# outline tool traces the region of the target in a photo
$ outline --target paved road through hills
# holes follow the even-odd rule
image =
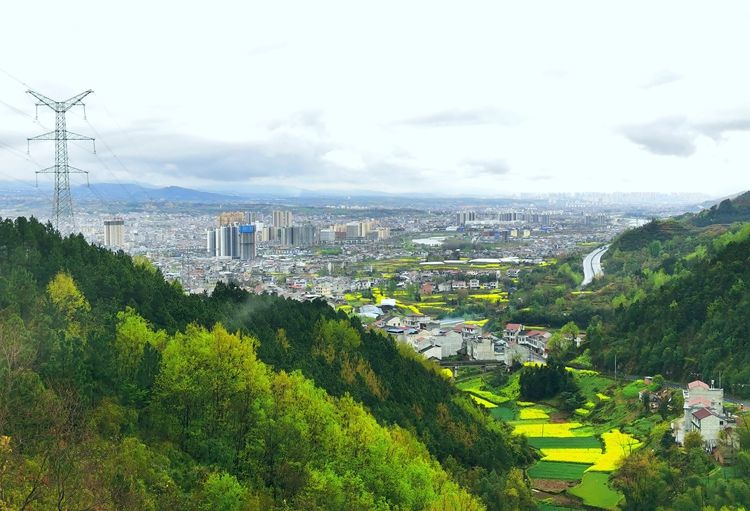
[[[584,279],[580,287],[582,288],[590,284],[594,278],[604,274],[601,265],[601,258],[610,246],[606,245],[596,249],[585,256],[583,263]]]

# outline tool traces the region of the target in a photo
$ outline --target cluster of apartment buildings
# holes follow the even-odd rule
[[[350,222],[343,224],[335,224],[323,229],[311,224],[295,225],[292,211],[274,210],[271,215],[272,225],[266,227],[258,215],[244,212],[222,212],[217,218],[217,227],[206,231],[206,248],[209,256],[238,258],[245,260],[254,258],[256,254],[256,244],[263,243],[285,247],[302,247],[316,245],[323,243],[374,241],[384,240],[390,238],[390,228],[382,227],[371,221]]]
[[[550,226],[552,223],[553,213],[549,211],[502,211],[498,213],[489,212],[481,215],[473,211],[459,211],[456,215],[456,222],[458,226],[463,226],[469,223],[478,222],[500,222],[504,223],[517,222],[522,222],[530,224],[537,224],[543,226]]]
[[[248,260],[254,259],[257,253],[256,244],[257,240],[256,233],[256,225],[250,223],[251,218],[249,213],[241,212],[225,212],[217,216],[217,228],[206,230],[206,248],[209,255],[213,257],[223,257],[235,259]]]

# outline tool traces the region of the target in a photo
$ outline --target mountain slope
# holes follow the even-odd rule
[[[648,374],[660,373],[675,379],[703,378],[719,380],[721,374],[725,388],[742,395],[750,395],[750,285],[750,223],[744,228],[715,237],[709,245],[700,245],[695,252],[673,264],[670,272],[660,268],[662,282],[648,293],[644,293],[630,304],[615,310],[614,323],[606,338],[592,339],[598,360],[611,366],[613,355],[617,353],[620,366],[633,373]]]
[[[211,203],[243,200],[243,197],[218,193],[208,192],[175,186],[157,188],[126,183],[93,183],[89,187],[81,186],[73,187],[72,191],[75,196],[85,199],[90,199],[94,197],[100,200],[122,201],[129,202],[167,201],[198,202]]]
[[[25,331],[19,344],[28,355],[21,372],[35,377],[41,394],[20,395],[20,402],[37,402],[40,408],[30,408],[25,420],[15,408],[12,423],[49,415],[42,394],[64,401],[71,396],[77,416],[94,429],[80,429],[96,441],[107,441],[114,460],[126,441],[139,445],[146,465],[162,466],[147,484],[141,471],[135,478],[145,484],[176,486],[174,499],[203,499],[207,484],[240,484],[240,491],[259,500],[261,509],[270,509],[282,499],[294,497],[300,508],[320,500],[307,500],[312,484],[329,496],[340,490],[350,498],[374,499],[373,508],[424,509],[441,491],[427,482],[445,480],[448,503],[454,498],[471,508],[473,501],[448,483],[431,455],[442,461],[454,477],[484,498],[490,509],[517,509],[520,500],[499,501],[496,496],[507,490],[523,497],[527,489],[510,468],[530,460],[528,447],[456,390],[429,366],[401,352],[392,340],[364,330],[323,303],[299,303],[272,296],[251,296],[237,288],[219,286],[213,296],[185,296],[177,285],[168,284],[149,264],[87,244],[80,235],[61,239],[36,221],[21,219],[0,222],[0,320],[8,321],[6,331]],[[249,384],[237,379],[227,390],[237,363],[202,374],[222,360],[212,356],[213,346],[244,346],[238,365],[249,364],[268,377],[271,387],[299,369],[304,376],[293,376],[292,389],[318,387],[314,406],[352,409],[364,404],[363,422],[371,437],[383,439],[371,446],[363,441],[364,457],[371,447],[398,458],[396,445],[388,447],[388,437],[407,447],[415,463],[427,463],[416,472],[425,475],[429,497],[394,496],[361,478],[347,479],[353,463],[369,466],[351,445],[352,460],[339,459],[343,451],[323,449],[315,460],[301,455],[270,459],[270,448],[246,442],[262,437],[249,434],[256,422],[278,412],[278,419],[262,423],[265,431],[296,422],[309,433],[300,432],[298,447],[316,451],[312,440],[315,412],[295,420],[292,408],[274,403],[280,392],[256,389],[250,402],[243,397]],[[0,413],[0,433],[15,442],[40,426],[3,426],[5,413]],[[34,456],[17,458],[21,472],[38,461]],[[348,431],[342,417],[330,416],[332,427]],[[213,325],[220,322],[243,335],[236,337]],[[26,437],[35,450],[49,439]],[[89,456],[66,451],[64,455],[95,463]],[[183,360],[205,360],[186,372]],[[95,449],[80,439],[70,444],[82,449]],[[77,465],[76,474],[86,474],[84,465]]]
[[[712,206],[708,209],[696,214],[689,220],[692,224],[700,226],[722,223],[743,222],[750,221],[750,192],[746,192],[731,199],[726,199]]]

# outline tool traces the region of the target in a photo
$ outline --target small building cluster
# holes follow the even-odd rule
[[[707,449],[712,450],[718,446],[721,431],[734,427],[736,421],[732,415],[728,413],[724,407],[724,392],[722,388],[715,388],[712,381],[710,386],[703,381],[697,380],[688,384],[688,388],[683,390],[684,406],[684,416],[680,419],[675,420],[671,425],[677,442],[682,444],[687,433],[695,431],[700,434]]]
[[[359,316],[378,318],[374,326],[395,337],[397,341],[407,344],[427,359],[441,360],[456,355],[464,356],[470,360],[503,361],[502,355],[495,351],[503,341],[491,333],[484,332],[480,323],[456,318],[438,320],[423,314],[411,314],[404,316],[393,314],[395,300],[383,299],[379,306],[367,305],[360,307]]]
[[[503,334],[503,339],[509,344],[514,343],[521,346],[525,346],[539,355],[546,357],[548,352],[547,348],[548,342],[551,337],[551,333],[547,331],[534,329],[528,331],[522,324],[508,323],[505,327]]]

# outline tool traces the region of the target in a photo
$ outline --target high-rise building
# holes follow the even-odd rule
[[[323,243],[333,243],[336,239],[336,233],[335,229],[331,228],[325,228],[320,230],[320,241]]]
[[[457,213],[457,225],[464,225],[468,222],[472,222],[476,220],[476,213],[472,211],[462,211]]]
[[[361,231],[359,222],[350,222],[346,224],[346,239],[355,239],[361,237],[360,235]]]
[[[293,223],[293,216],[291,211],[274,210],[272,214],[272,218],[273,226],[277,228],[291,227]]]
[[[104,245],[108,247],[117,248],[122,248],[124,245],[124,220],[120,218],[115,218],[113,219],[104,221]]]
[[[235,223],[231,225],[224,225],[214,229],[210,229],[206,231],[206,246],[208,255],[212,257],[226,257],[234,259],[250,260],[256,257],[256,237],[257,231],[254,225]]]
[[[223,212],[218,215],[217,220],[217,226],[222,227],[220,226],[231,225],[237,223],[246,223],[249,216],[249,214],[241,211],[237,211],[235,212]]]
[[[206,246],[207,252],[211,257],[216,255],[217,242],[216,241],[216,229],[207,229],[206,232]]]
[[[254,225],[240,225],[238,228],[238,232],[239,240],[238,238],[239,250],[238,257],[242,260],[250,260],[256,258],[256,229]]]

